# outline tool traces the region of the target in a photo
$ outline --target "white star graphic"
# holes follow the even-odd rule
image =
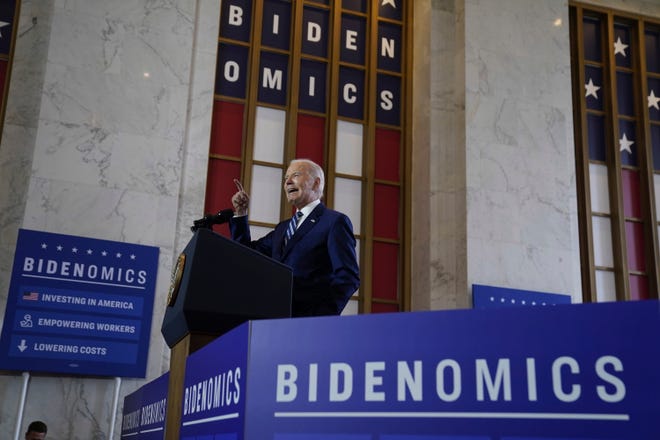
[[[131,254],[130,257],[131,260],[135,260],[136,256],[133,254]]]
[[[79,252],[78,251],[78,250],[75,246],[73,249],[72,247],[72,252],[75,253]]]
[[[63,246],[59,245],[57,247],[57,251],[61,251],[63,250]]]
[[[634,141],[628,140],[626,134],[624,133],[622,138],[619,141],[619,147],[621,152],[626,150],[629,154],[633,154],[632,153],[630,146],[634,144]]]
[[[101,252],[102,256],[107,256],[107,250],[106,252],[105,250]]]
[[[660,102],[660,97],[656,97],[654,94],[654,89],[653,91],[652,89],[650,94],[647,98],[648,108],[653,107],[658,110],[660,110],[660,106],[659,106],[658,102]]]
[[[4,38],[3,37],[1,30],[2,28],[11,24],[12,23],[1,21],[0,22],[0,38]]]
[[[47,248],[47,244],[46,243],[42,243],[41,246],[42,249],[46,249]]]
[[[396,9],[396,7],[395,0],[382,0],[382,2],[381,6],[390,5],[394,8]]]
[[[93,253],[94,252],[90,249],[87,249],[86,253],[89,255],[92,255]]]
[[[585,97],[589,97],[590,95],[597,99],[598,99],[598,96],[596,92],[600,89],[600,87],[593,84],[593,82],[591,78],[589,78],[589,82],[585,85],[586,90],[586,94]]]
[[[614,44],[614,54],[620,54],[624,56],[625,58],[626,54],[625,49],[629,46],[621,42],[621,40],[619,36]]]
[[[121,258],[122,254],[120,253],[116,253],[116,258]]]

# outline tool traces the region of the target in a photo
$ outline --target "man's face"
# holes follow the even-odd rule
[[[32,431],[29,431],[25,436],[25,440],[44,440],[46,437],[46,433],[40,433]]]
[[[313,178],[309,171],[310,169],[308,164],[304,162],[294,162],[287,170],[284,181],[284,189],[288,202],[293,205],[299,210],[309,203],[319,198],[316,192],[319,188],[320,182],[320,178]]]

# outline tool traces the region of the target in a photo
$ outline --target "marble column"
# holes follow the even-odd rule
[[[552,0],[520,0],[492,1],[484,0],[432,0],[431,52],[430,175],[430,288],[429,309],[469,308],[472,283],[571,294],[574,301],[580,301],[581,295],[573,138],[568,4]]]
[[[23,1],[0,153],[0,297],[3,313],[18,227],[156,246],[161,249],[146,379],[123,379],[120,391],[120,409],[125,395],[169,369],[169,351],[160,332],[172,263],[190,237],[189,222],[203,212],[220,4],[214,0],[43,0]],[[41,419],[49,423],[49,439],[87,438],[106,439],[111,428],[114,379],[55,377],[41,375],[30,378],[23,428],[29,420]],[[0,391],[5,398],[0,406],[0,432],[14,433],[22,377],[9,375],[0,377]],[[119,438],[120,415],[115,424],[115,438]]]

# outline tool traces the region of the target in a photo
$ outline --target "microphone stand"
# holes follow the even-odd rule
[[[192,232],[196,232],[199,229],[212,229],[212,225],[227,223],[229,219],[233,217],[233,209],[225,209],[220,211],[216,214],[207,214],[203,217],[194,221],[192,226],[190,228]]]

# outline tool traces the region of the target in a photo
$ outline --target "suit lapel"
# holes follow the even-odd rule
[[[325,206],[321,203],[314,208],[314,209],[296,231],[282,251],[282,258],[286,257],[289,252],[296,244],[299,241],[310,231],[318,224],[320,218],[325,210]]]
[[[273,240],[273,248],[272,257],[277,260],[281,261],[284,249],[283,248],[285,233],[289,220],[288,220],[278,225],[274,231]]]

